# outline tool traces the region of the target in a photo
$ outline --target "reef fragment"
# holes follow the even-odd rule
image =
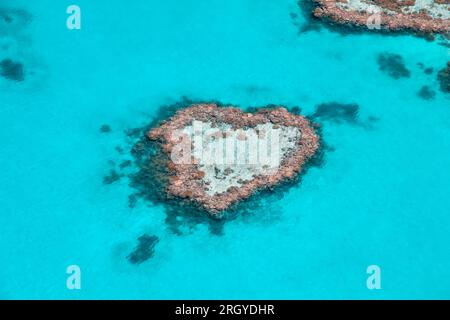
[[[371,29],[394,31],[403,30],[417,31],[423,33],[445,33],[450,31],[450,3],[446,0],[313,0],[317,5],[314,11],[315,17],[324,18],[340,24],[356,26]]]
[[[25,74],[23,64],[16,62],[15,62],[10,59],[7,58],[0,61],[0,75],[5,78],[9,80],[16,81],[23,81],[25,78]]]
[[[108,175],[104,176],[103,179],[103,184],[107,184],[105,185],[111,184],[121,179],[122,177],[122,175],[118,173],[118,172],[113,169],[111,169]]]
[[[139,244],[135,247],[134,251],[129,254],[127,258],[133,264],[139,264],[144,262],[150,258],[154,255],[154,249],[159,240],[158,236],[143,234],[138,239]]]
[[[330,103],[323,103],[317,106],[315,113],[311,115],[314,118],[319,118],[322,120],[327,120],[335,122],[340,123],[344,121],[350,123],[357,123],[358,121],[359,105],[352,103],[348,104],[342,103],[332,102]]]
[[[425,100],[430,100],[434,99],[436,94],[434,90],[433,90],[428,86],[424,86],[419,90],[418,95],[418,96]]]
[[[287,109],[280,107],[261,109],[254,113],[246,113],[235,107],[220,107],[215,104],[194,104],[184,109],[179,110],[176,114],[148,132],[148,138],[159,143],[166,160],[162,163],[168,171],[166,190],[168,197],[175,197],[193,202],[211,214],[217,216],[232,205],[249,197],[258,190],[274,186],[284,181],[294,178],[303,168],[306,162],[315,154],[319,147],[319,138],[308,120],[302,116],[290,113]]]
[[[377,56],[377,61],[379,68],[379,70],[384,72],[391,77],[395,79],[406,78],[410,78],[410,71],[406,67],[403,59],[400,55],[396,54],[388,53],[383,53]]]
[[[100,132],[103,133],[108,133],[112,131],[111,127],[109,125],[105,124],[100,127]]]
[[[438,79],[440,86],[441,91],[445,93],[450,93],[450,62],[449,60],[446,67],[439,71],[438,75]]]

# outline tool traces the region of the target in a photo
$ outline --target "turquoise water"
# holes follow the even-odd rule
[[[450,98],[439,91],[435,73],[448,61],[448,48],[436,42],[405,35],[393,37],[374,34],[344,35],[325,29],[298,34],[299,28],[305,21],[295,0],[172,0],[98,1],[76,0],[82,11],[82,30],[68,30],[65,25],[67,1],[44,0],[34,1],[2,1],[2,7],[24,10],[23,19],[0,29],[0,57],[24,63],[25,80],[17,82],[0,76],[0,247],[0,299],[186,298],[284,298],[288,299],[311,298],[450,298],[450,169]],[[115,162],[131,159],[124,130],[149,123],[161,106],[178,101],[184,96],[201,100],[218,100],[246,107],[273,103],[301,107],[304,114],[312,114],[320,103],[359,104],[357,121],[322,121],[324,139],[328,145],[323,166],[310,168],[301,183],[290,188],[281,199],[266,201],[259,213],[225,222],[222,235],[212,234],[205,223],[182,227],[182,235],[175,234],[166,222],[166,207],[139,200],[134,208],[128,206],[128,197],[133,191],[126,177],[106,186],[102,180]],[[412,76],[396,80],[378,69],[377,55],[384,52],[400,54]],[[143,233],[159,236],[153,257],[137,266],[126,259]],[[382,290],[368,290],[366,268],[374,263],[382,269]],[[66,289],[66,267],[74,263],[81,268],[81,290]],[[425,84],[437,93],[434,99],[424,100],[416,94]],[[418,67],[419,62],[436,70],[429,76]],[[101,133],[99,129],[104,123],[111,127],[111,133]],[[117,145],[126,148],[123,155],[114,150]]]

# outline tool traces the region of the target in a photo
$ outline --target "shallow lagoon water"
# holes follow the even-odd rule
[[[448,47],[409,35],[389,36],[368,33],[344,35],[325,29],[298,34],[303,17],[295,0],[132,1],[76,1],[82,11],[82,31],[68,30],[65,25],[67,2],[46,0],[32,1],[4,0],[1,7],[19,9],[27,13],[24,22],[0,31],[1,59],[9,58],[24,65],[24,81],[13,81],[0,76],[0,185],[0,298],[57,298],[80,299],[103,298],[271,298],[450,298],[450,213],[450,99],[439,91],[435,73],[448,61]],[[184,226],[182,235],[174,234],[166,222],[165,207],[138,200],[134,208],[128,207],[128,196],[134,192],[126,177],[106,186],[102,181],[114,163],[130,158],[125,130],[147,124],[161,107],[180,100],[184,96],[198,100],[217,100],[246,107],[273,104],[301,107],[303,114],[312,115],[322,103],[358,104],[357,121],[319,119],[328,148],[323,166],[312,168],[278,200],[263,201],[262,212],[225,222],[222,235],[212,234],[206,224]],[[377,55],[388,52],[401,55],[411,77],[395,79],[378,69]],[[159,237],[152,257],[141,264],[131,264],[127,258],[143,233]],[[382,290],[366,289],[366,266],[378,264],[382,271]],[[66,266],[78,264],[82,272],[82,290],[66,289]],[[426,84],[437,94],[427,101],[416,94]],[[418,67],[419,62],[436,70],[430,76]],[[106,123],[112,131],[104,134],[99,130]],[[116,146],[124,147],[124,154],[117,153]]]

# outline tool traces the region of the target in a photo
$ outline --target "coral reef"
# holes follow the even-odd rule
[[[379,119],[373,116],[369,116],[366,118],[361,118],[359,114],[360,108],[359,104],[353,103],[344,103],[333,101],[327,102],[318,104],[315,108],[315,112],[309,115],[309,119],[310,118],[319,123],[323,123],[327,122],[339,125],[344,124],[348,124],[364,128],[370,130],[374,129],[374,125]],[[328,145],[328,150],[330,147]]]
[[[139,264],[144,262],[150,258],[154,255],[154,249],[159,240],[158,236],[143,234],[138,239],[138,244],[135,248],[133,252],[128,255],[128,260],[133,264]]]
[[[383,53],[377,56],[377,62],[380,70],[384,72],[391,77],[395,79],[404,78],[410,78],[410,71],[407,69],[401,56],[397,54],[387,53]]]
[[[337,123],[341,123],[343,121],[351,123],[355,123],[358,122],[358,118],[359,106],[356,104],[345,104],[334,102],[329,103],[323,103],[317,106],[316,110],[312,116],[314,118],[318,118],[322,120],[327,120],[332,121]]]
[[[111,184],[115,182],[120,180],[121,179],[123,175],[119,174],[118,172],[113,169],[111,169],[108,175],[104,176],[103,179],[103,184]]]
[[[4,82],[7,86],[12,85],[17,85],[24,86],[36,84],[35,80],[44,80],[42,77],[45,73],[45,66],[39,60],[32,49],[32,39],[27,31],[27,27],[32,19],[31,14],[25,10],[16,8],[3,7],[3,2],[0,5],[0,86]],[[43,83],[40,81],[39,84]]]
[[[100,127],[100,132],[103,133],[108,133],[112,131],[111,127],[109,125],[105,124]]]
[[[425,33],[448,33],[450,30],[450,4],[445,0],[339,0],[314,0],[318,7],[313,11],[316,17],[328,19],[339,24],[352,25],[369,29],[380,29],[392,31],[397,30],[410,30]]]
[[[450,93],[450,62],[449,60],[446,67],[439,71],[438,76],[438,80],[440,84],[440,88],[442,92],[449,93]]]
[[[162,154],[158,166],[163,166],[167,169],[166,182],[168,196],[186,199],[197,204],[213,215],[217,215],[239,201],[250,197],[255,191],[276,185],[283,181],[294,178],[302,169],[304,165],[315,153],[319,147],[319,138],[306,118],[290,113],[284,108],[262,109],[255,113],[244,113],[239,109],[231,107],[220,107],[215,104],[195,104],[177,112],[174,116],[148,132],[148,138],[159,143]],[[268,146],[266,150],[260,146]]]
[[[434,90],[433,90],[428,86],[424,86],[419,90],[418,95],[418,96],[425,100],[430,100],[434,99],[436,94]]]
[[[1,76],[9,80],[16,81],[23,81],[25,78],[25,74],[23,64],[16,62],[15,62],[10,59],[3,59],[0,63],[0,76]]]

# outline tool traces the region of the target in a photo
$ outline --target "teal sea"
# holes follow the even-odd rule
[[[450,96],[440,91],[436,73],[449,61],[449,50],[442,39],[429,40],[406,34],[394,36],[375,33],[352,33],[318,24],[309,29],[304,1],[288,0],[195,0],[74,1],[81,9],[81,31],[66,28],[67,0],[0,0],[0,6],[0,199],[0,298],[5,299],[444,299],[450,298]],[[303,114],[315,117],[326,145],[322,164],[310,167],[298,183],[253,200],[260,205],[222,223],[215,232],[207,219],[184,221],[189,212],[174,220],[166,205],[129,197],[135,192],[126,174],[134,169],[123,162],[133,159],[130,150],[134,139],[128,130],[148,124],[167,106],[183,100],[219,101],[245,107],[275,104],[301,108]],[[142,234],[159,238],[147,260],[134,264],[129,258]],[[77,264],[81,271],[81,290],[68,290],[66,267]],[[381,267],[381,290],[369,290],[366,285],[368,265]],[[423,86],[428,86],[428,95],[417,95]]]

